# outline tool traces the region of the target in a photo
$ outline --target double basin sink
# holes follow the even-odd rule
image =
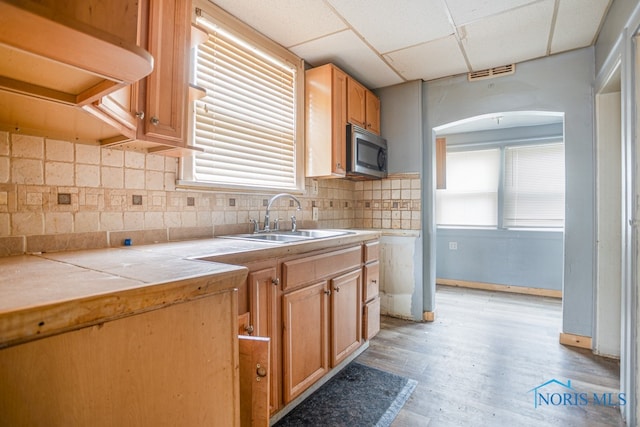
[[[287,243],[292,243],[318,239],[336,237],[350,234],[354,234],[354,232],[341,230],[328,230],[311,229],[307,230],[285,231],[274,231],[220,236],[218,237],[225,238],[247,240],[259,241],[282,244]]]

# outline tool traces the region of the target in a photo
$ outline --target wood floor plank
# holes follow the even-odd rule
[[[379,334],[371,340],[370,347],[357,358],[359,362],[408,377],[419,383],[391,427],[506,426],[624,426],[618,407],[590,404],[534,405],[534,388],[552,379],[565,383],[569,379],[576,393],[599,394],[610,393],[617,397],[619,390],[619,361],[593,355],[590,351],[559,345],[562,314],[560,300],[554,298],[439,286],[436,295],[437,314],[435,323],[419,323],[383,316]],[[559,398],[564,389],[549,389]]]

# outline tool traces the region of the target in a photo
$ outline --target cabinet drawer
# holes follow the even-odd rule
[[[360,245],[348,248],[284,262],[282,268],[283,291],[287,291],[305,284],[313,282],[323,278],[328,278],[337,274],[360,267],[362,257]]]
[[[363,301],[367,301],[379,294],[379,261],[374,262],[364,266],[364,278],[363,297]]]
[[[363,321],[363,337],[366,341],[372,338],[380,331],[380,299],[381,298],[377,297],[371,301],[364,306]]]
[[[373,261],[377,261],[379,258],[379,241],[374,241],[370,242],[366,242],[363,246],[364,246],[364,263],[368,263]]]

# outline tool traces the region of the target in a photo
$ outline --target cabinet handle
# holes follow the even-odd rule
[[[158,118],[154,116],[150,120],[151,124],[155,125],[156,127],[160,122],[159,118]]]
[[[279,285],[280,283],[280,282],[279,278],[275,278],[271,280],[272,284],[275,286]]]
[[[375,283],[373,284],[377,283],[377,280],[373,279],[372,278],[371,283]]]
[[[323,292],[327,295],[330,295],[331,293],[331,291],[330,290],[326,290]]]
[[[251,335],[254,331],[254,327],[252,325],[248,325],[243,329],[248,333],[246,334]]]

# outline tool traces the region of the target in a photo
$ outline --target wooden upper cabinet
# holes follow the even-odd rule
[[[347,75],[339,69],[331,64],[307,70],[305,79],[306,93],[305,111],[306,117],[306,177],[344,177],[346,173],[346,135],[347,113]]]
[[[107,123],[114,127],[116,135],[101,141],[104,146],[127,144],[133,141],[152,152],[157,152],[161,154],[180,153],[172,150],[186,147],[186,138],[188,90],[188,78],[191,25],[190,20],[191,0],[141,0],[139,4],[138,43],[149,51],[154,58],[154,69],[149,76],[130,86],[124,88],[89,105],[85,109]]]
[[[348,122],[364,128],[366,127],[366,95],[367,89],[352,78],[348,78],[347,85]]]
[[[372,92],[367,90],[365,94],[366,114],[366,120],[365,128],[369,131],[376,134],[380,135],[380,99]]]
[[[347,92],[348,116],[348,122],[355,124],[375,134],[380,134],[380,100],[375,94],[353,79],[348,77]]]
[[[347,146],[346,123],[353,123],[376,134],[380,134],[380,101],[374,94],[331,63],[305,71],[305,103],[306,125],[305,130],[306,152],[306,177],[330,178],[346,176],[346,155]]]

